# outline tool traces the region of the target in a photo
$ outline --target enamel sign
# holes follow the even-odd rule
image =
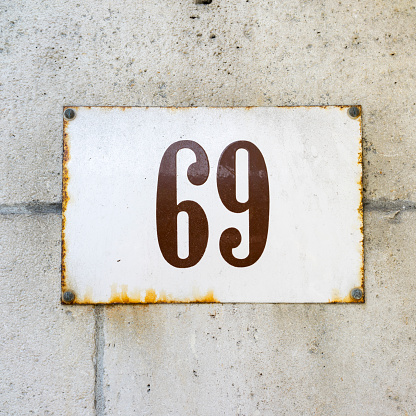
[[[361,124],[359,107],[335,106],[329,107],[206,108],[106,107],[65,107],[64,113],[62,268],[62,294],[64,302],[78,304],[117,303],[260,302],[264,303],[363,302],[363,273]]]

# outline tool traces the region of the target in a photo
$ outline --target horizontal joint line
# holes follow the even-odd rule
[[[363,203],[364,211],[375,211],[388,212],[395,211],[416,210],[416,203],[411,201],[403,200],[386,200],[382,199],[376,200],[368,200],[364,199]]]
[[[62,214],[62,203],[32,202],[30,203],[8,204],[0,204],[0,215],[31,215]],[[416,210],[416,203],[411,201],[403,200],[369,200],[364,199],[363,203],[364,211],[375,211],[388,212],[395,211]]]
[[[0,204],[0,215],[33,215],[56,214],[62,214],[62,203],[33,202],[29,203],[9,204]]]

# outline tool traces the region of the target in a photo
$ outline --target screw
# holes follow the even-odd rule
[[[212,3],[212,0],[195,0],[195,4],[202,4],[207,5]]]
[[[67,108],[64,112],[64,118],[69,121],[74,119],[76,115],[75,111],[71,108]]]
[[[75,299],[75,295],[73,291],[68,290],[63,293],[63,298],[62,296],[63,302],[64,302],[68,304],[72,303]]]
[[[351,297],[356,300],[361,300],[363,296],[363,291],[359,288],[355,288],[351,290]]]
[[[348,109],[348,114],[351,118],[355,119],[355,118],[359,117],[360,113],[360,109],[358,107],[354,106],[353,106]]]

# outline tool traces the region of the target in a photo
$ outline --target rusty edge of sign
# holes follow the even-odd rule
[[[117,291],[116,284],[111,287],[111,296],[106,303],[92,302],[92,289],[86,293],[82,299],[76,296],[72,304],[84,305],[99,304],[154,304],[161,303],[165,304],[174,303],[225,303],[219,301],[215,296],[213,291],[209,291],[204,295],[195,294],[192,298],[176,299],[172,296],[163,292],[157,293],[154,289],[150,288],[145,291],[145,295],[142,297],[138,291],[134,296],[127,296],[128,289],[127,285],[121,285],[121,291]],[[62,220],[61,243],[61,303],[66,304],[62,298],[64,292],[70,290],[66,282],[66,244],[65,233],[66,219],[65,215],[67,206],[69,200],[68,189],[69,178],[68,164],[70,157],[69,139],[67,129],[69,121],[63,117],[63,145],[62,168]],[[359,287],[362,291],[363,295],[361,299],[357,300],[351,297],[351,294],[343,298],[338,295],[338,291],[334,290],[332,296],[325,304],[346,303],[365,303],[364,272],[364,244],[363,221],[363,178],[362,169],[363,165],[362,161],[363,157],[362,146],[362,105],[354,105],[360,109],[360,113],[357,119],[360,124],[359,151],[357,160],[357,164],[361,167],[358,184],[360,193],[360,202],[357,210],[359,215],[361,235],[360,248],[361,258],[360,279],[361,283]],[[337,107],[341,110],[352,106],[350,105],[329,105],[325,106],[288,106],[280,108],[312,108],[317,107],[325,109]],[[123,110],[134,108],[130,106],[82,106],[87,109],[98,108],[110,110],[116,108]],[[191,109],[199,107],[163,107],[173,111],[178,111]],[[247,110],[258,107],[250,106],[244,107],[210,107],[213,108],[244,108]],[[67,108],[71,108],[77,111],[80,107],[78,106],[63,106],[63,113]],[[153,108],[150,106],[140,107],[143,108]],[[283,304],[286,302],[279,302]]]

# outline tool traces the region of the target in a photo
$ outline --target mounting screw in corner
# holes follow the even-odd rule
[[[363,296],[363,292],[362,289],[358,288],[355,288],[351,290],[351,297],[355,300],[361,300]]]
[[[359,117],[361,113],[359,108],[355,106],[353,106],[348,109],[348,115],[353,119],[355,119]]]
[[[73,291],[68,290],[63,293],[62,299],[64,303],[69,304],[73,303],[75,299],[75,295]]]
[[[64,118],[69,121],[73,120],[76,116],[76,111],[71,108],[67,108],[64,112]]]

